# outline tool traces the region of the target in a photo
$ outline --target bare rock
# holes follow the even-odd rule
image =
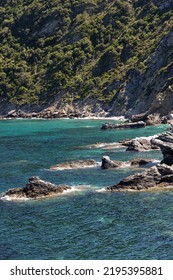
[[[50,167],[51,170],[57,170],[72,169],[85,168],[98,166],[98,164],[95,160],[91,159],[89,159],[85,160],[71,161],[55,165]]]
[[[39,177],[35,176],[30,178],[29,178],[28,182],[24,188],[16,188],[8,190],[3,196],[4,197],[8,196],[9,197],[15,199],[29,198],[34,199],[52,196],[57,194],[62,193],[66,190],[68,190],[72,188],[66,185],[56,185],[46,181],[40,179]]]
[[[111,160],[109,156],[103,156],[102,161],[102,166],[101,164],[102,169],[108,169],[121,167],[125,164],[124,163],[119,161]]]
[[[161,180],[161,176],[156,166],[154,166],[149,169],[141,173],[137,173],[133,175],[127,177],[123,179],[117,184],[111,187],[108,187],[107,189],[108,191],[127,190],[145,190],[149,188],[156,187],[159,183]]]
[[[130,161],[132,167],[133,166],[137,166],[141,167],[142,166],[146,166],[154,164],[156,161],[153,159],[138,158],[136,158]]]
[[[126,143],[126,146],[128,146],[127,151],[133,151],[140,152],[154,149],[158,149],[158,146],[153,143],[155,142],[151,142],[151,137],[147,138],[148,137],[144,138],[140,137],[142,138],[131,139],[133,140],[128,141],[128,143]]]
[[[152,140],[152,143],[157,146],[161,149],[163,155],[163,159],[161,163],[164,163],[168,165],[172,165],[173,163],[173,134],[171,133],[165,133]]]
[[[134,174],[123,179],[117,184],[113,186],[109,187],[106,188],[107,191],[125,191],[129,190],[142,191],[150,189],[166,188],[168,187],[173,188],[173,167],[171,167],[165,164],[160,164],[156,166],[153,166],[143,172]]]
[[[129,123],[131,122],[127,123],[129,122],[118,124],[106,123],[102,125],[101,129],[103,130],[112,129],[130,129],[141,128],[145,127],[145,123],[142,121],[138,121],[140,122]]]

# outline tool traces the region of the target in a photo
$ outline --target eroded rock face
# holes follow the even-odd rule
[[[157,166],[154,166],[148,169],[141,173],[137,173],[133,175],[127,177],[123,179],[117,184],[113,186],[106,189],[108,191],[124,191],[131,190],[142,191],[150,189],[157,188],[173,187],[173,168],[170,170],[168,166],[164,164],[161,164]]]
[[[161,163],[164,163],[168,165],[172,165],[173,163],[173,134],[168,132],[167,133],[160,135],[156,138],[152,140],[152,143],[160,148],[162,152],[163,156],[163,161],[162,159]]]
[[[98,164],[95,160],[91,159],[88,159],[86,160],[70,161],[65,163],[54,165],[56,166],[51,166],[50,169],[53,170],[57,170],[72,169],[85,168],[90,167],[94,167],[98,165]]]
[[[7,197],[7,196],[14,199],[31,198],[32,199],[42,198],[52,196],[57,194],[62,193],[67,190],[71,189],[72,188],[66,185],[56,185],[46,181],[40,179],[39,177],[35,176],[33,177],[29,178],[28,182],[24,188],[16,188],[8,190],[3,196],[3,197]]]

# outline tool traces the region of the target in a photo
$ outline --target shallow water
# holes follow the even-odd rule
[[[100,120],[5,120],[0,122],[0,148],[1,158],[0,165],[1,171],[0,190],[1,194],[10,188],[25,186],[28,178],[35,175],[57,184],[65,183],[73,187],[73,191],[60,196],[34,201],[30,200],[24,201],[8,201],[0,200],[0,259],[173,259],[173,218],[172,214],[173,206],[173,192],[169,190],[163,191],[132,193],[110,193],[102,192],[103,188],[114,184],[124,177],[137,171],[141,170],[128,168],[113,170],[103,170],[99,167],[72,170],[54,171],[49,170],[50,166],[67,161],[92,158],[100,162],[103,155],[108,155],[112,159],[125,161],[137,157],[150,157],[159,160],[163,157],[159,151],[153,151],[141,153],[125,152],[124,148],[105,150],[101,148],[88,148],[92,144],[100,142],[116,142],[124,139],[142,136],[149,136],[166,130],[166,125],[133,130],[103,131],[100,128],[104,121]]]

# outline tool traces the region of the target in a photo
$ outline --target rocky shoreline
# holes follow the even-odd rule
[[[159,147],[160,147],[163,155],[163,160],[158,164],[154,166],[153,166],[141,173],[137,173],[133,175],[127,177],[121,180],[120,182],[113,186],[109,187],[106,188],[106,191],[129,191],[133,190],[138,191],[151,190],[161,188],[161,189],[168,188],[173,188],[173,133],[171,132],[166,132],[153,139],[152,142]]]
[[[138,168],[143,167],[148,168],[144,171],[127,177],[123,179],[115,185],[106,188],[105,190],[110,192],[119,191],[141,191],[152,190],[160,188],[165,189],[163,188],[173,187],[173,131],[171,130],[164,133],[158,135],[147,137],[141,137],[129,140],[125,140],[120,143],[113,143],[116,148],[119,144],[127,147],[126,151],[144,151],[152,149],[161,149],[163,156],[163,160],[159,163],[153,159],[135,158],[135,159],[123,162],[112,160],[107,156],[103,156],[101,165],[93,159],[80,160],[76,161],[71,161],[63,163],[58,164],[50,167],[50,170],[62,170],[67,169],[88,168],[93,167],[100,166],[101,169],[109,169],[116,168],[133,167]],[[71,187],[64,185],[56,185],[42,180],[38,177],[34,176],[34,177],[29,178],[29,181],[24,188],[16,188],[8,190],[3,196],[3,198],[8,197],[15,199],[20,199],[29,198],[34,199],[47,197],[56,195],[64,192],[71,189]]]

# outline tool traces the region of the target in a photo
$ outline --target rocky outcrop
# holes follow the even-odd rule
[[[159,147],[160,147],[163,155],[163,159],[160,164],[153,166],[141,173],[139,173],[129,176],[124,179],[123,179],[117,184],[111,187],[106,188],[108,191],[131,190],[143,190],[157,188],[173,187],[173,133],[171,132],[167,132],[165,133],[160,135],[154,139],[152,139],[152,142]]]
[[[117,184],[113,186],[106,189],[108,191],[125,191],[129,190],[144,191],[150,189],[160,188],[173,187],[173,168],[169,168],[166,164],[161,164],[157,166],[154,166],[148,169],[141,173],[137,173],[133,175],[129,176],[124,179],[123,179]]]
[[[153,137],[145,137],[137,138],[127,141],[123,143],[122,144],[127,147],[126,151],[130,151],[141,152],[154,149],[159,149],[157,148],[159,147],[150,140],[154,139],[154,135]]]
[[[155,165],[157,161],[154,159],[146,158],[148,159],[142,158],[137,158],[130,160],[130,165],[133,167],[137,166],[138,167],[144,167],[144,166],[148,167],[152,165]]]
[[[140,122],[129,123],[131,122],[127,123],[129,122],[118,124],[106,123],[102,125],[101,129],[103,130],[112,129],[130,129],[141,128],[145,127],[145,123],[142,121],[138,121]]]
[[[173,134],[168,132],[164,134],[163,134],[152,140],[152,143],[157,146],[161,149],[163,155],[163,159],[161,163],[164,163],[168,165],[173,165]]]
[[[150,159],[136,158],[129,161],[122,162],[120,161],[111,160],[109,156],[103,156],[102,161],[102,166],[101,164],[102,169],[108,169],[117,168],[130,167],[140,167],[155,164],[156,161],[154,159]]]
[[[103,156],[102,161],[102,166],[101,164],[102,169],[108,169],[115,168],[119,168],[125,165],[124,164],[124,163],[119,161],[111,160],[109,156]]]
[[[24,188],[16,188],[8,190],[3,196],[4,197],[9,197],[13,199],[26,199],[24,198],[33,199],[42,198],[52,196],[63,193],[63,192],[68,190],[72,188],[66,185],[56,185],[46,181],[40,179],[39,177],[35,176],[30,178],[29,177],[29,181]]]
[[[94,167],[98,166],[98,164],[95,160],[91,159],[89,159],[85,160],[71,161],[55,165],[50,167],[50,170],[57,170],[72,169],[87,168]]]
[[[131,119],[133,123],[134,122],[138,122],[141,121],[145,122],[147,126],[152,125],[166,124],[167,122],[167,118],[165,117],[160,117],[160,115],[158,114],[149,114],[148,110],[147,112],[139,114],[134,115],[133,114]]]

